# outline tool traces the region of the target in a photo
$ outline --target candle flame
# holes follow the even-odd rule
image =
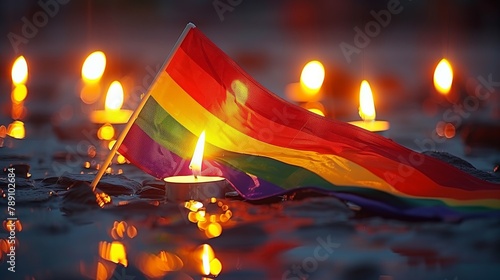
[[[26,83],[28,76],[28,68],[26,60],[23,56],[19,56],[15,61],[13,65],[11,74],[12,78],[12,80],[15,86],[20,85]]]
[[[210,261],[209,250],[210,246],[208,244],[204,244],[203,247],[202,261],[203,265],[203,274],[206,275],[210,275]]]
[[[361,118],[365,121],[371,121],[375,120],[376,114],[375,108],[374,104],[372,91],[368,81],[364,80],[363,80],[360,87],[360,103],[359,114]]]
[[[301,75],[300,80],[301,88],[307,93],[312,96],[319,92],[323,83],[325,75],[325,70],[321,62],[314,60],[316,61],[311,61],[306,64],[303,69]]]
[[[105,109],[108,110],[119,110],[121,107],[123,103],[124,97],[124,93],[123,88],[120,82],[118,81],[113,81],[110,86],[107,93],[105,101]]]
[[[448,61],[447,59],[443,58],[438,64],[435,70],[434,75],[434,85],[437,91],[441,93],[442,94],[448,94],[451,88],[453,79],[453,71],[451,65]]]
[[[200,135],[199,139],[198,140],[189,166],[195,178],[199,175],[201,175],[201,171],[203,156],[205,140],[205,131],[203,131]]]
[[[100,51],[95,51],[89,55],[86,59],[83,64],[81,74],[82,72],[82,78],[86,81],[94,82],[100,80],[104,72],[106,65],[106,57],[104,53]]]

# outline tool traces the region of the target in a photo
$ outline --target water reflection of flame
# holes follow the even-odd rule
[[[109,243],[105,241],[101,241],[99,244],[99,256],[104,259],[110,261],[114,263],[121,264],[126,267],[127,267],[128,263],[126,251],[125,247],[122,243],[118,241],[114,241],[110,243]]]
[[[196,256],[197,254],[201,260],[201,273],[206,276],[211,276],[215,277],[219,275],[222,270],[222,265],[219,259],[215,257],[214,249],[208,244],[204,244],[199,246],[195,252]]]
[[[159,278],[165,276],[168,272],[177,271],[183,268],[184,264],[183,262],[176,254],[165,251],[160,251],[158,255],[144,253],[140,254],[137,260],[137,266],[142,273],[151,278]]]
[[[98,130],[97,135],[99,139],[104,140],[110,140],[114,137],[115,133],[114,127],[111,124],[107,123],[105,124],[103,124]]]
[[[9,125],[7,129],[7,135],[17,139],[24,139],[25,137],[25,130],[24,123],[21,121],[15,121],[10,124]]]
[[[8,232],[12,231],[10,230],[12,229],[15,231],[19,232],[23,230],[22,224],[20,220],[4,220],[3,225],[4,229]]]
[[[111,197],[107,194],[101,191],[96,191],[95,195],[96,197],[96,201],[101,208],[102,208],[107,204],[111,203]]]
[[[209,202],[205,208],[204,204],[198,201],[191,200],[186,202],[184,206],[191,211],[188,214],[188,220],[193,223],[196,223],[199,229],[203,231],[208,238],[214,238],[220,236],[222,232],[222,227],[221,223],[225,223],[229,221],[232,216],[232,212],[227,205],[220,201],[215,198],[211,198]]]
[[[115,221],[113,225],[113,227],[110,232],[111,237],[116,240],[121,239],[122,239],[126,236],[127,236],[132,239],[137,236],[137,232],[138,232],[136,227],[132,225],[128,225],[125,221]]]

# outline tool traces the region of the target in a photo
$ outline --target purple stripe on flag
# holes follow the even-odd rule
[[[135,165],[141,168],[141,169],[157,178],[164,178],[168,176],[179,175],[185,175],[190,173],[188,166],[190,164],[174,153],[163,147],[150,138],[137,124],[133,124],[127,136],[119,148],[119,152]]]

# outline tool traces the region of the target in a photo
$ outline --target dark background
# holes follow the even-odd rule
[[[367,79],[372,85],[377,111],[377,118],[391,120],[393,137],[412,138],[400,129],[408,127],[408,117],[416,126],[421,120],[418,114],[425,113],[439,121],[443,112],[452,105],[442,101],[432,86],[432,74],[439,60],[446,56],[454,67],[454,91],[463,97],[472,92],[466,88],[472,84],[477,84],[477,78],[491,76],[493,81],[500,81],[500,3],[496,1],[314,1],[302,0],[280,1],[221,0],[175,1],[119,1],[42,0],[38,1],[1,1],[0,60],[1,69],[0,98],[2,113],[0,125],[10,123],[10,69],[17,55],[25,55],[29,65],[28,96],[25,102],[28,112],[25,120],[27,124],[53,122],[53,114],[62,110],[66,104],[80,104],[79,93],[81,65],[88,54],[95,50],[104,50],[108,59],[102,86],[107,87],[114,80],[120,80],[124,84],[126,99],[124,108],[135,109],[137,98],[149,84],[152,75],[164,61],[186,24],[192,22],[258,81],[275,93],[283,97],[286,85],[299,80],[300,71],[307,61],[317,58],[325,64],[326,74],[324,89],[327,97],[324,102],[330,117],[346,121],[360,118],[357,113],[359,84],[362,79]],[[349,63],[339,46],[343,42],[354,46],[355,28],[365,29],[366,25],[374,22],[373,13],[378,13],[394,3],[399,3],[400,14],[392,14],[387,26],[381,28],[359,54],[351,54]],[[496,91],[485,106],[474,112],[466,120],[480,119],[498,123],[499,98]],[[48,19],[38,18],[43,24],[25,37],[26,21],[33,23],[41,13],[46,13],[40,3],[51,6],[53,13]],[[16,47],[10,42],[13,34],[28,39]],[[433,130],[436,122],[431,120],[429,127]],[[103,107],[101,102],[90,109]]]
[[[8,38],[9,32],[22,35],[23,17],[32,22],[35,14],[43,10],[37,1],[4,1],[0,4],[1,40],[2,92],[8,92],[10,87],[10,67],[17,55],[25,55],[30,65],[32,82],[44,74],[53,83],[61,83],[61,72],[78,78],[81,64],[88,53],[95,49],[103,49],[109,57],[108,65],[118,68],[112,72],[117,76],[143,71],[145,66],[162,63],[187,22],[194,22],[203,32],[261,82],[279,95],[286,84],[297,80],[303,66],[309,59],[321,59],[327,66],[327,81],[334,79],[338,71],[359,80],[361,77],[372,78],[372,84],[383,75],[394,76],[404,87],[404,92],[414,91],[416,85],[427,83],[437,62],[444,56],[450,59],[456,70],[472,76],[482,73],[497,73],[500,30],[500,5],[498,1],[399,1],[403,12],[392,16],[390,21],[360,54],[352,55],[352,63],[348,64],[339,47],[341,41],[352,45],[356,26],[362,28],[373,19],[370,11],[379,11],[387,8],[389,1],[309,1],[305,0],[273,1],[225,0],[215,1],[205,0],[191,1],[95,1],[65,0],[67,4],[59,4],[59,9],[36,34],[28,43],[19,45],[19,52],[15,51]],[[219,15],[215,7],[215,3],[238,4]],[[39,0],[44,3],[59,3],[55,1]]]

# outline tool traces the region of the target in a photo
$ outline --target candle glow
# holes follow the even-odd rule
[[[453,80],[453,71],[451,65],[447,59],[443,58],[438,64],[435,70],[434,75],[434,85],[437,91],[444,95],[448,94],[451,88]]]

